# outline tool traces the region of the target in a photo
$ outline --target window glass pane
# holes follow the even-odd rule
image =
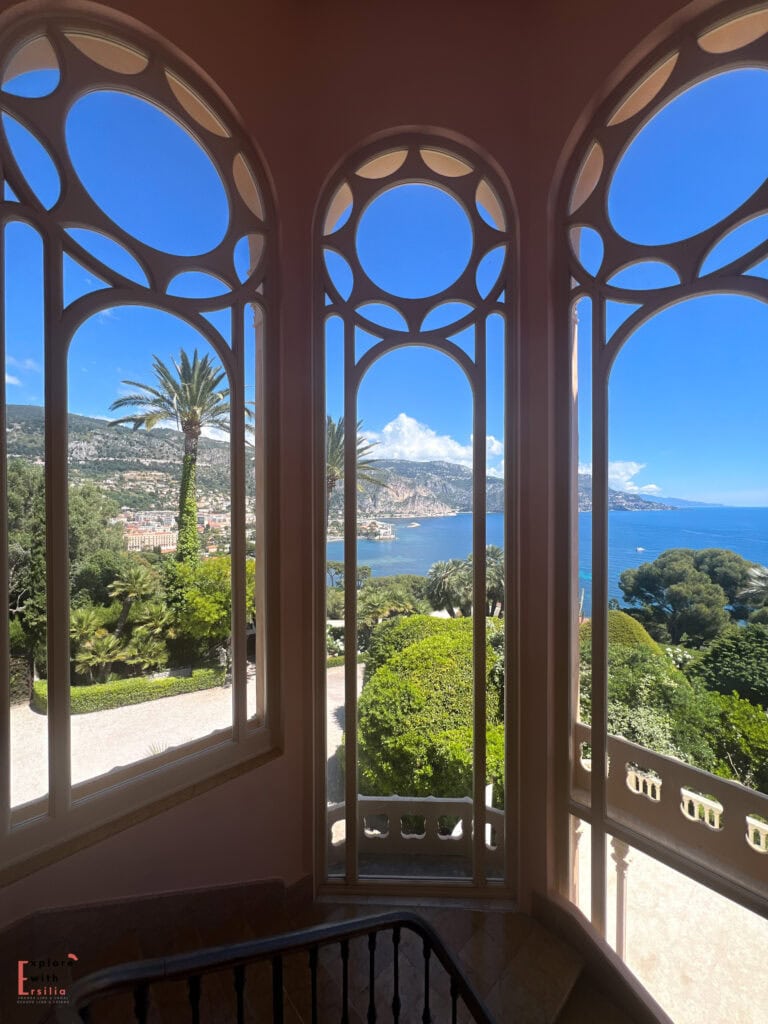
[[[176,318],[149,307],[111,307],[86,321],[72,339],[69,361],[69,471],[72,784],[166,752],[215,731],[232,727],[229,382],[217,354],[198,333]]]
[[[5,267],[4,295],[6,324],[6,370],[5,379],[8,509],[8,526],[11,732],[11,807],[31,804],[19,812],[23,817],[47,811],[48,777],[48,741],[44,694],[47,672],[47,606],[44,362],[43,251],[41,236],[26,223],[13,222],[4,227]]]

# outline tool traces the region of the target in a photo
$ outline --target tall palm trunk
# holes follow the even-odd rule
[[[200,551],[197,527],[196,474],[196,466],[198,449],[199,427],[195,430],[188,427],[184,430],[185,444],[181,482],[176,557],[178,561],[197,560]]]

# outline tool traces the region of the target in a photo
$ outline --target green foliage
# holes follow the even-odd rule
[[[607,614],[608,644],[631,647],[644,646],[656,653],[660,650],[657,644],[639,622],[622,610],[609,610]],[[579,627],[580,642],[591,641],[592,620],[587,618]]]
[[[167,561],[164,566],[164,582],[176,636],[171,642],[172,649],[181,660],[184,656],[205,657],[216,647],[228,643],[231,629],[231,563],[228,555],[199,561]]]
[[[359,703],[359,767],[362,792],[367,794],[434,795],[466,795],[464,784],[466,773],[448,754],[456,749],[455,731],[465,728],[472,720],[472,636],[468,629],[442,629],[399,650],[375,671],[364,686]],[[489,726],[500,725],[496,695],[488,700]],[[495,656],[489,646],[489,669]]]
[[[735,692],[741,697],[768,710],[768,627],[756,624],[750,624],[743,628],[732,630],[716,638],[689,667],[689,674],[703,681],[708,688],[724,694]]]
[[[706,770],[712,770],[715,758],[710,736],[714,721],[714,710],[703,686],[690,683],[665,653],[642,644],[632,647],[616,644],[608,646],[608,731],[660,753],[678,757]],[[582,644],[580,664],[580,714],[582,721],[591,722],[591,651],[588,637]]]
[[[373,630],[367,652],[366,681],[394,655],[414,643],[439,634],[454,634],[458,633],[471,637],[472,633],[472,623],[470,619],[444,619],[426,615],[415,615],[388,619],[378,624]]]
[[[735,694],[731,695],[709,694],[716,714],[715,727],[711,732],[716,756],[715,773],[733,779],[768,794],[768,717],[762,709]]]
[[[343,619],[345,612],[345,597],[343,589],[335,587],[327,589],[326,612],[327,617],[331,619]]]
[[[211,669],[198,669],[189,677],[170,677],[152,680],[142,677],[124,679],[90,686],[74,687],[70,690],[71,714],[81,714],[111,709],[220,686],[224,680],[224,671]],[[37,680],[33,685],[32,710],[47,715],[47,681]]]
[[[429,752],[429,781],[438,787],[439,795],[453,797],[471,795],[473,778],[473,732],[471,724],[463,727],[447,730],[435,736]],[[486,729],[486,783],[493,783],[493,806],[504,808],[504,724],[494,724]]]
[[[196,470],[196,458],[189,454],[185,454],[183,462],[183,469],[181,482],[176,555],[177,560],[181,562],[197,561],[200,556],[200,543],[197,525]]]
[[[656,639],[675,644],[683,642],[690,646],[699,646],[719,634],[732,618],[726,607],[744,587],[738,581],[747,582],[750,564],[733,552],[717,549],[695,551],[691,549],[668,549],[654,561],[622,572],[619,582],[626,601],[636,609],[633,613],[648,629]],[[734,617],[743,617],[744,609],[731,608]]]

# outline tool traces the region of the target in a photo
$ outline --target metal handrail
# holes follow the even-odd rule
[[[429,979],[430,957],[433,952],[449,976],[453,1023],[457,1022],[457,1004],[460,997],[477,1024],[494,1024],[493,1019],[455,958],[446,948],[432,927],[418,915],[408,912],[391,912],[332,924],[320,925],[267,938],[208,948],[194,952],[133,962],[99,970],[77,981],[70,990],[68,1006],[59,1006],[53,1018],[58,1024],[78,1024],[89,1020],[89,1007],[95,1000],[127,991],[133,991],[135,1019],[141,1024],[147,1020],[149,1007],[149,986],[160,981],[187,980],[192,1021],[199,1021],[201,980],[205,974],[233,970],[237,1000],[236,1021],[240,1024],[244,1021],[243,993],[245,968],[251,963],[271,961],[273,974],[273,1021],[281,1022],[283,1018],[282,989],[282,959],[284,955],[305,952],[309,954],[308,966],[313,980],[313,1021],[317,1020],[316,987],[317,951],[322,947],[339,942],[344,975],[343,994],[344,1020],[348,1015],[348,960],[350,939],[367,936],[370,961],[369,1021],[376,1021],[373,986],[376,934],[392,930],[395,950],[392,1009],[392,1021],[398,1021],[400,1016],[399,969],[398,951],[401,930],[409,930],[422,938],[424,963],[424,1002],[422,1021],[427,1024],[432,1020],[429,1002]]]

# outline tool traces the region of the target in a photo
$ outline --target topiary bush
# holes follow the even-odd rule
[[[642,646],[659,653],[660,648],[643,626],[634,618],[622,610],[609,610],[607,614],[608,630],[608,645],[620,645],[630,647]],[[579,637],[581,643],[587,642],[591,643],[592,631],[592,619],[588,619],[579,626]]]
[[[412,644],[438,634],[460,634],[472,637],[472,618],[447,619],[426,615],[412,615],[385,619],[373,629],[367,653],[366,681],[392,657]]]
[[[456,732],[471,727],[473,709],[471,620],[446,626],[448,620],[433,620],[444,625],[434,629],[423,622],[422,626],[434,634],[412,643],[395,653],[374,672],[363,688],[359,704],[359,765],[361,792],[367,795],[462,796],[471,794],[471,761]],[[499,701],[489,693],[488,718],[490,727],[500,725]],[[399,644],[407,633],[395,632],[394,625],[386,632],[387,643]],[[493,651],[487,646],[489,675],[495,665]]]
[[[117,708],[181,694],[209,689],[223,684],[225,676],[223,669],[197,669],[188,677],[171,677],[156,679],[141,677],[122,679],[106,683],[72,687],[70,691],[70,709],[72,714],[81,714]],[[39,679],[33,683],[32,710],[47,715],[48,704],[47,681]]]

